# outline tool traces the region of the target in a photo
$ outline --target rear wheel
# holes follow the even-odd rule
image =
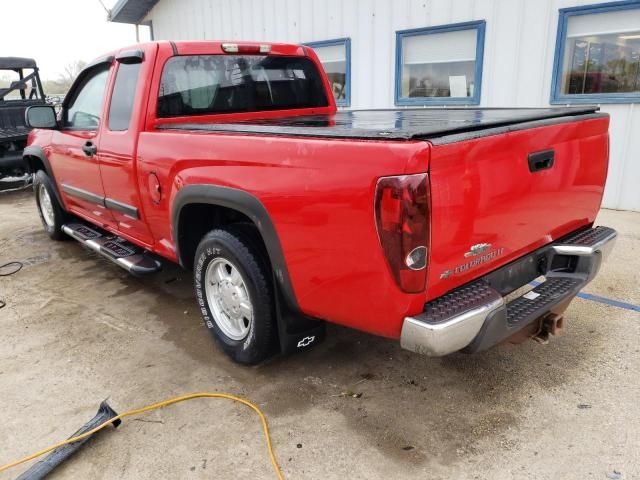
[[[207,304],[210,308],[215,321],[225,335],[233,340],[242,340],[248,335],[253,319],[253,306],[246,282],[237,266],[224,257],[219,257],[210,262],[205,273],[205,289]]]
[[[275,334],[275,322],[273,292],[268,265],[260,250],[255,245],[248,230],[242,226],[230,226],[224,229],[216,229],[207,234],[199,244],[195,257],[194,280],[196,295],[206,327],[218,345],[236,362],[250,365],[262,362],[273,353]]]
[[[34,188],[36,195],[36,202],[41,220],[46,232],[52,239],[59,240],[67,238],[62,231],[62,226],[66,219],[66,215],[56,196],[52,180],[44,171],[41,170],[36,173],[34,180]]]

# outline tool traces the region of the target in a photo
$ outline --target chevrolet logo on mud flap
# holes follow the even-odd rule
[[[459,274],[467,271],[472,268],[492,260],[499,256],[503,255],[504,251],[504,248],[500,248],[476,258],[464,264],[456,266],[454,269],[446,270],[440,274],[440,279],[446,279],[453,275]],[[492,244],[479,244],[471,247],[469,252],[464,253],[464,257],[476,256],[490,248]]]
[[[309,336],[305,337],[297,343],[297,347],[300,348],[306,347],[315,341],[315,336]]]

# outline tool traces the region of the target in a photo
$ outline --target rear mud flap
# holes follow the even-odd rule
[[[280,288],[276,287],[276,308],[278,327],[279,353],[283,355],[287,355],[309,349],[323,341],[326,335],[326,327],[324,322],[304,315],[296,311],[288,306],[280,291]],[[273,285],[277,285],[275,277]]]

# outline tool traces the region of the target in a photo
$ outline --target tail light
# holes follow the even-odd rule
[[[383,251],[392,274],[399,287],[407,293],[416,293],[424,290],[426,283],[426,270],[429,234],[429,198],[426,172],[425,174],[405,175],[380,178],[376,186],[375,199],[375,214],[377,230]]]

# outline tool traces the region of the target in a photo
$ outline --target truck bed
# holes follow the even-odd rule
[[[15,141],[26,140],[30,130],[27,126],[9,127],[5,128],[0,126],[0,142],[6,142]]]
[[[467,139],[564,122],[601,116],[596,106],[582,106],[559,108],[449,108],[370,110],[340,111],[333,115],[287,116],[243,121],[206,123],[179,123],[165,124],[157,127],[163,129],[220,132],[231,132],[249,134],[294,136],[307,136],[325,138],[337,138],[391,140],[428,140],[436,144],[448,143]]]
[[[28,107],[34,105],[41,105],[45,102],[38,100],[11,100],[9,101],[0,101],[0,143],[20,141],[26,141],[30,129],[25,124],[25,112]]]

